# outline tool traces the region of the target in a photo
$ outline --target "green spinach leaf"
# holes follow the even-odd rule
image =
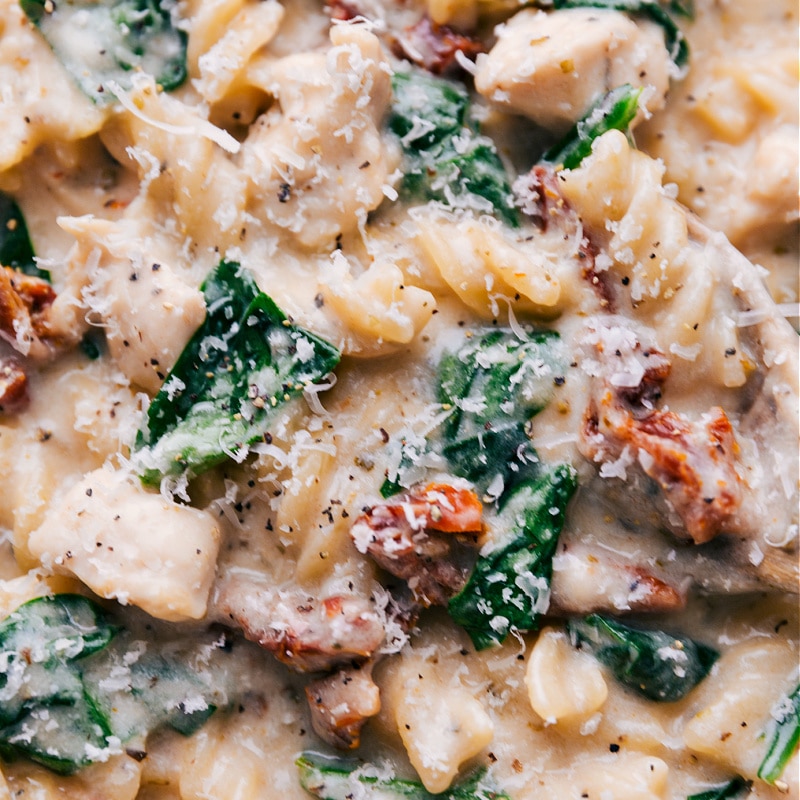
[[[442,404],[453,408],[453,412],[444,425],[444,438],[453,441],[475,435],[503,419],[524,422],[544,408],[553,395],[553,379],[560,373],[563,361],[558,333],[551,331],[537,332],[522,340],[510,330],[494,328],[472,336],[461,348],[444,356],[439,367],[439,399]]]
[[[35,260],[34,253],[24,217],[17,203],[9,196],[0,191],[0,265],[17,269],[26,274],[50,281],[50,273],[39,268]]]
[[[21,606],[0,624],[0,751],[6,754],[22,754],[59,772],[69,772],[92,762],[92,753],[100,751],[107,746],[106,737],[112,731],[87,698],[77,662],[105,648],[115,635],[116,630],[102,610],[86,598],[76,595],[60,595],[35,599]]]
[[[430,151],[438,145],[444,146],[465,127],[469,105],[469,96],[464,88],[452,82],[430,76],[418,71],[408,72],[396,72],[392,79],[394,98],[388,123],[390,129],[403,140],[404,149],[419,152]]]
[[[416,466],[427,450],[443,455],[445,463],[439,467],[473,482],[481,493],[497,497],[517,484],[535,477],[539,471],[539,461],[526,432],[530,419],[547,405],[554,392],[554,382],[563,372],[565,360],[559,336],[553,331],[535,332],[522,339],[510,329],[494,328],[476,332],[457,350],[446,353],[440,360],[437,379],[437,398],[445,412],[445,418],[423,443],[416,437],[403,444],[397,474],[389,475],[381,490],[384,498],[410,486],[407,476],[417,474]]]
[[[648,699],[663,702],[672,702],[682,699],[706,676],[719,656],[715,649],[686,637],[677,637],[662,631],[635,628],[595,613],[582,620],[571,620],[567,626],[574,643],[592,651],[600,662],[609,667],[618,681]]]
[[[71,774],[105,757],[109,746],[109,738],[113,736],[106,719],[97,713],[89,696],[84,695],[67,704],[55,700],[31,706],[30,712],[22,715],[15,721],[0,728],[0,752],[8,761],[21,756],[36,762],[59,774]]]
[[[499,483],[501,490],[507,490],[538,472],[538,458],[530,445],[526,430],[529,420],[547,405],[554,393],[554,380],[562,371],[564,359],[559,336],[553,331],[534,333],[524,340],[506,329],[492,329],[474,336],[457,351],[446,354],[440,362],[438,399],[444,407],[453,409],[442,428],[444,444],[443,451],[455,474],[470,480],[483,492]]]
[[[21,7],[28,17],[39,29],[56,55],[85,94],[97,103],[103,104],[114,100],[109,85],[115,83],[128,90],[131,86],[130,75],[140,70],[153,76],[162,88],[169,91],[181,85],[187,78],[186,54],[187,38],[185,32],[176,27],[173,15],[177,4],[171,0],[61,0],[55,3],[50,0],[20,0]]]
[[[439,201],[448,205],[466,205],[496,216],[511,227],[518,227],[518,216],[513,204],[513,196],[504,166],[492,141],[479,135],[477,124],[469,118],[470,101],[465,89],[451,82],[416,71],[396,73],[392,78],[394,98],[388,123],[389,129],[400,138],[404,156],[402,190],[407,197]]]
[[[629,83],[612,90],[595,102],[585,116],[565,135],[564,139],[545,152],[541,160],[558,168],[575,169],[591,152],[593,143],[598,137],[612,129],[626,131],[630,123],[637,114],[639,97],[642,89],[635,89]]]
[[[725,784],[718,786],[706,791],[689,796],[686,800],[731,800],[739,795],[751,785],[742,778],[737,776]]]
[[[774,784],[781,776],[788,762],[792,756],[800,741],[800,684],[779,705],[774,714],[774,720],[768,752],[758,770],[758,777],[770,784]]]
[[[491,526],[499,535],[494,551],[479,560],[466,586],[447,605],[453,619],[465,628],[479,650],[503,641],[510,631],[534,629],[539,616],[547,609],[553,558],[568,503],[578,484],[575,470],[564,464],[547,469],[540,463],[526,432],[530,419],[548,404],[565,363],[560,338],[556,332],[537,332],[523,339],[512,330],[494,328],[473,333],[461,347],[444,355],[439,363],[437,397],[446,415],[425,442],[414,436],[403,449],[397,474],[389,474],[381,490],[385,498],[418,479],[419,463],[431,452],[445,462],[439,467],[472,482],[485,499],[497,500],[499,511]]]
[[[453,474],[471,481],[484,498],[496,498],[519,483],[537,474],[539,470],[539,459],[530,443],[524,423],[517,421],[502,421],[470,436],[455,439],[443,447],[443,452]]]
[[[196,731],[217,710],[216,691],[202,682],[188,665],[195,653],[191,647],[147,649],[133,661],[130,654],[138,654],[141,643],[124,630],[102,658],[93,659],[82,672],[82,678],[98,714],[108,721],[114,735],[124,742],[166,725],[187,736]],[[109,676],[124,675],[124,681],[109,680]]]
[[[23,756],[60,773],[68,775],[98,760],[103,760],[114,747],[166,724],[185,735],[191,734],[210,716],[231,688],[224,671],[215,667],[220,649],[203,640],[174,638],[170,645],[154,649],[120,626],[94,602],[83,596],[65,594],[34,599],[21,606],[0,624],[0,754],[10,758]],[[202,654],[211,676],[205,682],[189,667]]]
[[[533,482],[519,484],[503,497],[498,515],[492,526],[499,536],[495,550],[481,557],[464,589],[449,601],[449,611],[454,620],[465,628],[477,649],[483,649],[502,642],[511,630],[527,631],[536,627],[539,616],[547,610],[553,557],[565,518],[566,507],[577,486],[577,474],[571,466],[561,464],[555,467]]]
[[[354,797],[386,800],[510,800],[509,796],[492,788],[486,780],[486,769],[479,769],[464,781],[442,793],[431,795],[420,782],[393,778],[379,778],[370,774],[369,766],[349,759],[340,759],[306,751],[296,761],[299,771],[300,784],[308,793],[322,800],[347,800]]]
[[[259,290],[252,277],[236,263],[223,261],[208,277],[202,287],[208,308],[205,322],[192,337],[149,408],[145,428],[137,434],[135,456],[145,484],[157,485],[164,476],[197,475],[263,437],[281,406],[330,373],[341,358],[335,347],[290,322],[273,301]]]

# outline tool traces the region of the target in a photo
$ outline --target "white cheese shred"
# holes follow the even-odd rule
[[[138,109],[124,89],[114,81],[108,81],[108,89],[113,92],[122,106],[130,113],[142,121],[165,132],[178,136],[201,136],[210,140],[232,154],[238,153],[241,146],[239,142],[227,132],[208,121],[199,119],[193,125],[176,125],[153,119]]]

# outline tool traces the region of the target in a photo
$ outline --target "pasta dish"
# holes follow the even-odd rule
[[[703,800],[799,797],[800,688],[798,598],[798,10],[783,0],[281,0],[0,0],[0,798],[98,800]]]

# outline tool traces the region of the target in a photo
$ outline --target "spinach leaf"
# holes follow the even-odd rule
[[[80,342],[79,347],[88,360],[93,361],[97,360],[102,354],[104,350],[104,340],[97,334],[91,331],[84,335]]]
[[[742,778],[737,776],[725,784],[718,786],[706,791],[689,796],[686,800],[730,800],[736,797],[749,787],[750,784]]]
[[[443,452],[453,474],[471,481],[484,498],[496,498],[519,483],[536,475],[539,470],[539,459],[529,441],[524,422],[510,421],[489,426],[484,430],[444,445]]]
[[[153,76],[164,90],[174,90],[187,79],[186,57],[187,35],[175,26],[173,15],[177,4],[171,0],[60,0],[55,4],[48,0],[20,0],[20,5],[28,17],[39,29],[56,55],[84,93],[96,103],[102,104],[113,101],[113,94],[107,89],[111,81],[127,89],[131,87],[130,74],[140,70]]]
[[[218,663],[220,649],[210,642],[174,637],[170,644],[157,650],[138,640],[134,634],[114,623],[109,615],[87,597],[66,594],[29,600],[0,624],[0,754],[8,758],[24,756],[62,774],[70,774],[108,755],[109,748],[167,725],[188,736],[211,715],[230,689],[229,680]],[[190,667],[201,654],[209,672],[205,682]]]
[[[402,190],[407,197],[439,201],[448,205],[467,205],[495,215],[511,227],[518,227],[518,217],[513,205],[512,191],[502,162],[492,141],[480,136],[477,125],[469,117],[470,100],[465,89],[451,82],[416,71],[396,73],[392,79],[394,98],[387,127],[400,138],[404,156]]]
[[[499,481],[505,490],[537,473],[539,462],[529,442],[525,427],[530,419],[547,405],[554,392],[554,378],[561,372],[564,360],[558,334],[551,331],[535,333],[523,340],[507,329],[491,329],[473,337],[457,351],[446,354],[440,362],[438,398],[444,408],[452,408],[452,413],[442,427],[443,451],[455,474],[472,481],[483,492]]]
[[[394,98],[388,123],[390,130],[404,140],[403,144],[406,149],[419,152],[431,150],[438,145],[446,145],[449,140],[460,133],[466,124],[469,98],[465,89],[457,84],[441,79],[434,78],[419,71],[409,72],[396,72],[392,79]]]
[[[465,628],[479,650],[501,642],[512,629],[529,630],[535,627],[539,615],[547,609],[553,558],[568,502],[578,485],[575,470],[563,464],[544,472],[526,432],[531,417],[543,409],[552,397],[555,381],[562,373],[564,361],[559,335],[554,332],[534,333],[524,340],[511,330],[493,328],[473,334],[459,349],[445,354],[439,363],[437,397],[447,415],[425,443],[414,437],[402,451],[397,475],[389,474],[381,490],[385,498],[409,483],[406,477],[418,474],[420,461],[429,456],[425,449],[444,456],[444,470],[471,481],[482,494],[499,502],[499,512],[492,526],[500,536],[493,552],[479,560],[466,586],[447,605],[454,620]]]
[[[561,141],[545,152],[541,160],[560,168],[574,169],[591,153],[593,142],[601,135],[612,129],[626,131],[630,123],[636,116],[641,89],[635,89],[629,83],[612,90],[595,102],[583,119],[579,120]]]
[[[476,648],[480,650],[501,642],[512,629],[523,631],[534,629],[540,615],[547,611],[553,557],[556,551],[559,534],[564,524],[566,507],[577,486],[577,475],[572,467],[563,464],[555,467],[533,482],[519,484],[502,499],[499,514],[492,527],[500,534],[498,544],[491,553],[480,558],[465,588],[449,602],[449,611],[454,620],[465,628]]]
[[[204,684],[188,666],[197,648],[183,646],[153,650],[149,648],[133,661],[130,655],[139,653],[141,643],[129,631],[123,631],[102,658],[93,659],[82,672],[82,678],[98,714],[108,720],[115,736],[124,742],[166,725],[187,736],[198,730],[217,709],[216,697],[217,691]],[[108,676],[124,676],[124,680],[112,680]]]
[[[9,196],[0,191],[0,265],[17,269],[28,275],[41,278],[50,282],[50,273],[39,268],[34,257],[34,253],[24,217],[17,203]]]
[[[407,476],[416,474],[419,461],[427,452],[443,456],[445,463],[437,466],[474,483],[479,492],[497,497],[517,484],[535,477],[539,470],[538,458],[530,443],[527,430],[530,418],[543,409],[552,398],[554,381],[563,371],[565,360],[558,333],[552,331],[536,332],[523,339],[509,329],[493,328],[476,332],[458,350],[446,353],[440,360],[437,379],[437,399],[447,415],[425,443],[416,436],[403,443],[397,473],[388,476],[381,489],[382,496],[387,497],[411,485]]]
[[[398,440],[390,443],[396,463],[396,468],[387,470],[387,475],[380,489],[381,496],[385,499],[408,488],[424,478],[429,468],[439,471],[449,471],[449,465],[440,453],[441,447],[441,422],[434,421],[426,435],[408,432]]]
[[[0,623],[0,645],[7,651],[18,652],[25,651],[34,662],[48,662],[56,657],[71,660],[85,657],[101,650],[109,643],[117,631],[102,610],[89,599],[79,595],[62,594],[51,597],[43,597],[25,603]]]
[[[668,8],[672,13],[690,20],[694,19],[695,13],[694,0],[669,0]]]
[[[610,668],[618,681],[650,700],[665,702],[672,702],[682,699],[706,676],[719,656],[716,650],[686,637],[677,637],[659,630],[648,630],[631,627],[609,617],[593,614],[582,620],[572,620],[566,625],[576,646],[585,646],[594,653],[598,660]]]
[[[770,784],[774,784],[780,777],[800,741],[800,684],[790,693],[773,713],[775,718],[771,733],[771,739],[767,754],[758,770],[758,777]]]
[[[662,27],[664,31],[666,49],[677,66],[685,66],[689,61],[689,47],[681,30],[670,14],[658,0],[553,0],[553,8],[560,9],[586,7],[611,9],[644,16]],[[676,0],[670,0],[669,10],[678,15],[689,18],[693,16],[693,4]]]
[[[43,702],[31,707],[30,712],[0,729],[0,752],[8,761],[21,756],[42,765],[59,774],[69,775],[105,757],[109,746],[109,737],[113,736],[106,719],[98,714],[89,696],[85,695],[68,704],[54,702]]]
[[[443,405],[454,408],[444,427],[445,438],[452,441],[470,437],[497,423],[498,418],[524,422],[546,406],[553,394],[553,378],[559,373],[563,361],[558,334],[553,331],[537,332],[523,340],[508,329],[493,328],[473,336],[457,351],[446,354],[440,362],[438,398]]]
[[[31,704],[52,702],[62,704],[73,704],[83,696],[82,684],[74,676],[69,665],[77,659],[84,658],[106,647],[116,632],[101,610],[84,597],[76,595],[62,595],[52,598],[41,598],[22,605],[0,624],[0,645],[3,655],[3,669],[0,673],[0,697],[4,698],[0,706],[0,724],[12,723]]]
[[[319,337],[292,324],[268,296],[260,292],[251,275],[234,262],[222,261],[202,285],[208,309],[206,319],[187,345],[148,410],[146,427],[137,434],[135,456],[144,482],[156,486],[164,476],[195,475],[225,460],[229,455],[262,438],[282,405],[331,372],[339,361],[339,351]]]
[[[86,694],[77,662],[105,648],[115,635],[116,630],[102,610],[86,598],[75,594],[34,599],[18,608],[0,626],[0,751],[7,755],[22,754],[59,772],[70,772],[91,762],[93,752],[99,752],[107,746],[106,738],[111,732],[106,720],[98,714]]]
[[[368,764],[361,764],[351,759],[340,759],[306,751],[296,760],[301,787],[312,795],[323,800],[344,800],[355,797],[379,800],[489,800],[511,800],[506,794],[493,789],[488,785],[485,769],[479,769],[464,781],[442,793],[434,795],[427,791],[420,782],[393,778],[380,778],[369,775]]]

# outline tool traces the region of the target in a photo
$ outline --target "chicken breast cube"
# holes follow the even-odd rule
[[[203,293],[141,244],[147,234],[138,223],[124,222],[117,223],[88,217],[61,218],[62,227],[79,241],[72,255],[76,263],[86,263],[90,281],[82,296],[89,298],[97,322],[102,322],[110,354],[121,370],[132,383],[151,393],[157,392],[189,340],[205,318],[206,311]]]
[[[133,475],[101,469],[88,474],[66,494],[62,502],[53,506],[40,527],[31,534],[29,546],[32,555],[57,573],[74,575],[100,596],[137,606],[156,618],[173,621],[202,618],[206,612],[207,600],[215,570],[220,534],[212,516],[203,511],[169,502],[160,495],[146,491]]]
[[[489,100],[507,110],[527,116],[537,124],[555,132],[564,132],[585,114],[600,95],[623,84],[655,87],[645,104],[650,111],[662,108],[668,86],[671,64],[661,29],[649,23],[636,24],[626,15],[616,11],[582,8],[547,13],[524,9],[498,30],[498,41],[488,54],[478,58],[475,85],[478,91]]]

